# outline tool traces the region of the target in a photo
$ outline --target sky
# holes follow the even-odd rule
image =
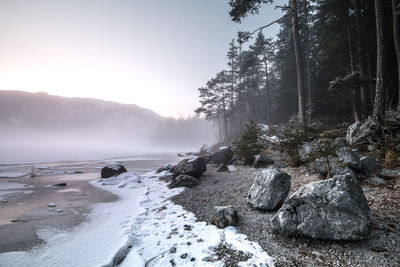
[[[207,80],[226,67],[226,54],[229,42],[236,37],[237,32],[253,30],[281,17],[282,13],[275,5],[284,5],[287,0],[279,0],[273,5],[264,5],[259,15],[250,15],[240,24],[234,23],[228,13],[230,8],[227,0],[49,0],[0,0],[0,90],[20,90],[32,92],[46,92],[50,94],[71,97],[88,97],[128,104],[135,104],[152,110],[165,117],[186,117],[194,114],[194,110],[199,106],[197,89],[205,84]],[[279,29],[277,24],[262,31],[267,37],[276,35]]]

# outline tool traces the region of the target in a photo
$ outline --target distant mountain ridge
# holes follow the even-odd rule
[[[187,119],[175,119],[163,117],[152,111],[133,104],[124,104],[89,98],[70,98],[39,93],[33,93],[21,91],[0,91],[0,144],[23,146],[34,144],[38,146],[57,146],[61,144],[70,148],[74,147],[79,148],[83,146],[93,149],[100,147],[117,147],[150,148],[159,149],[168,147],[181,148],[199,148],[202,144],[214,142],[214,132],[210,123],[202,119],[195,117]]]
[[[58,129],[79,128],[96,127],[104,125],[118,127],[122,129],[131,128],[131,125],[141,124],[142,127],[154,126],[166,119],[151,110],[143,108],[133,104],[128,105],[96,99],[84,98],[72,98],[50,95],[46,93],[32,93],[20,91],[0,91],[0,124],[4,126],[15,127],[23,127],[45,129]]]

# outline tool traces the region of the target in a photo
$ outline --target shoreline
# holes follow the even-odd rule
[[[302,237],[286,237],[281,235],[273,234],[269,226],[269,220],[276,212],[265,212],[252,209],[247,205],[247,195],[253,182],[255,173],[263,170],[240,166],[234,171],[218,173],[216,166],[207,165],[207,170],[200,179],[200,184],[192,188],[187,188],[179,194],[171,198],[174,203],[181,206],[186,210],[195,214],[199,221],[210,222],[213,212],[213,207],[231,205],[238,211],[239,221],[235,227],[239,233],[246,235],[250,241],[257,242],[267,254],[276,259],[275,266],[397,266],[400,262],[400,233],[390,231],[372,226],[369,236],[365,240],[357,241],[338,241],[318,240]],[[380,197],[390,193],[388,189],[362,184],[363,189],[371,208],[372,215],[374,219],[387,224],[392,223],[395,218],[399,218],[399,213],[392,210],[392,213],[385,211],[392,209],[393,203],[381,203]],[[297,168],[284,168],[283,170],[292,176],[292,184],[290,192],[305,184],[320,180],[319,175],[310,175],[303,173]]]
[[[88,221],[93,213],[93,208],[95,204],[110,203],[120,200],[118,195],[91,183],[100,178],[100,169],[107,165],[124,160],[123,164],[128,170],[143,173],[158,168],[177,157],[171,154],[155,154],[116,158],[92,161],[78,161],[52,162],[29,164],[1,164],[0,173],[29,173],[33,165],[38,175],[32,179],[28,174],[22,177],[0,178],[0,200],[7,199],[4,202],[0,201],[1,214],[0,219],[0,253],[20,251],[28,251],[38,246],[47,243],[37,234],[40,229],[47,228],[70,231]],[[68,186],[54,187],[50,185],[64,182]],[[56,203],[56,208],[48,207],[48,203]],[[63,211],[57,212],[58,208]],[[4,188],[12,187],[10,190]]]

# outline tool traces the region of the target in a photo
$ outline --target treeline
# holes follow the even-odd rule
[[[281,28],[275,39],[265,36],[262,31],[265,27],[261,27],[251,32],[239,32],[237,37],[229,45],[226,56],[227,66],[208,81],[199,91],[201,106],[195,111],[218,125],[221,140],[234,138],[240,135],[246,123],[252,120],[260,123],[275,124],[287,121],[289,117],[296,115],[305,123],[319,117],[329,117],[333,120],[340,121],[362,120],[371,115],[377,123],[382,122],[385,110],[400,108],[399,93],[399,79],[400,52],[398,19],[400,6],[399,1],[393,0],[289,0],[287,6],[281,7],[286,13],[278,22]],[[231,11],[230,15],[235,22],[239,22],[248,14],[257,13],[260,6],[273,0],[230,0]]]

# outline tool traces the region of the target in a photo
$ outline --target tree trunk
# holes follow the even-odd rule
[[[382,0],[374,0],[376,21],[376,28],[377,50],[377,61],[376,82],[375,95],[373,113],[373,120],[380,125],[383,121],[384,115],[384,71],[384,53],[383,40],[384,42],[383,32],[382,7],[383,5]]]
[[[307,48],[306,46],[307,51],[306,55],[307,55],[307,94],[308,95],[307,102],[307,111],[308,125],[311,125],[312,117],[312,107],[313,109],[312,101],[311,82],[311,70],[310,61],[311,56],[310,45],[309,28],[308,21],[308,10],[307,12],[306,38],[306,42]]]
[[[298,116],[300,120],[304,122],[305,118],[304,114],[305,112],[304,97],[304,83],[303,68],[301,52],[300,40],[298,26],[297,4],[296,0],[290,0],[291,6],[292,29],[294,45],[295,55],[296,60],[297,78],[298,100]]]
[[[361,74],[365,74],[366,68],[365,64],[365,60],[363,58],[365,53],[364,44],[362,41],[363,33],[361,25],[361,0],[355,0],[356,17],[356,37],[357,43],[356,41],[357,47],[356,45],[358,57],[358,64],[359,70]],[[366,117],[367,111],[366,113],[367,107],[367,90],[365,86],[361,84],[360,89],[361,97],[361,101],[360,114],[362,120]]]
[[[352,109],[355,123],[356,122],[360,120],[360,119],[358,107],[357,102],[357,94],[354,87],[352,87],[351,90],[351,97]],[[352,47],[351,36],[349,26],[346,27],[347,29],[348,45],[350,61],[351,71],[351,73],[354,73],[354,65]]]
[[[392,0],[392,5],[393,25],[393,30],[394,42],[396,51],[397,61],[398,81],[398,101],[397,110],[399,110],[400,112],[400,44],[399,27],[400,27],[398,19],[398,13],[397,9],[396,0]]]
[[[265,74],[265,78],[266,78],[265,84],[265,88],[267,101],[267,124],[270,125],[270,92],[269,75],[268,65],[267,58],[267,57],[264,53]]]

